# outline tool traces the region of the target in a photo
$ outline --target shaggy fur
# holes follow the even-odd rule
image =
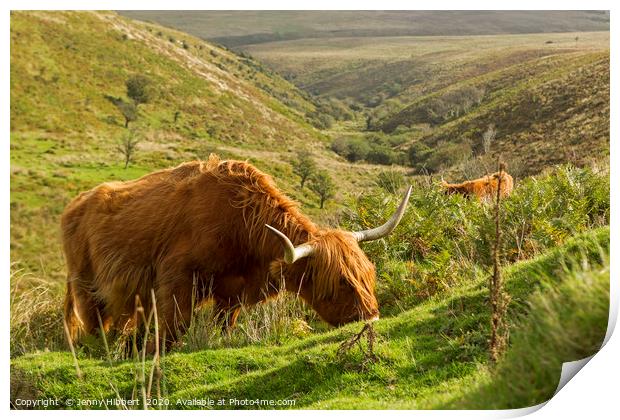
[[[480,201],[493,200],[497,194],[498,182],[500,177],[500,173],[497,172],[478,179],[466,181],[458,184],[449,184],[442,180],[442,186],[447,194],[461,194],[467,197],[476,196]],[[500,197],[504,197],[510,195],[513,189],[513,177],[504,171],[501,174]]]
[[[283,290],[295,293],[305,300],[329,323],[336,325],[378,315],[378,307],[374,292],[375,280],[374,266],[361,250],[351,234],[338,230],[320,229],[300,212],[296,204],[278,190],[271,178],[247,163],[238,161],[222,161],[212,154],[207,162],[194,161],[147,175],[135,181],[106,183],[80,195],[67,206],[61,220],[64,248],[68,270],[65,316],[73,341],[81,334],[94,334],[99,327],[97,313],[102,317],[105,331],[136,328],[134,317],[137,295],[148,314],[151,290],[155,293],[160,326],[171,342],[189,325],[193,306],[214,298],[218,315],[226,325],[233,327],[241,306],[262,302]],[[317,254],[289,265],[283,262],[283,249],[278,239],[265,228],[265,223],[273,226],[287,235],[295,245],[310,241],[316,245]]]

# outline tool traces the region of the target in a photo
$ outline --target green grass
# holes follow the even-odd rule
[[[494,371],[481,377],[476,388],[449,404],[454,408],[488,409],[517,408],[536,405],[551,398],[557,387],[562,363],[581,359],[590,356],[600,349],[605,333],[609,312],[609,263],[602,266],[571,272],[561,284],[553,284],[554,278],[545,279],[543,290],[536,292],[528,303],[528,316],[521,318],[513,329],[510,349]],[[538,275],[544,278],[540,271]]]
[[[608,252],[609,228],[603,228],[579,236],[563,246],[533,259],[507,268],[504,273],[508,289],[515,301],[529,304],[511,305],[510,319],[515,322],[510,350],[495,370],[489,364],[486,350],[489,319],[486,297],[486,279],[482,277],[426,301],[396,316],[381,319],[375,325],[379,338],[375,348],[380,361],[364,365],[362,353],[356,348],[343,356],[336,355],[339,343],[361,327],[359,323],[277,345],[255,345],[199,351],[189,353],[177,352],[166,355],[161,365],[163,375],[160,385],[173,408],[184,408],[178,400],[193,398],[296,399],[295,408],[438,408],[489,407],[489,387],[506,389],[503,397],[491,405],[496,408],[518,407],[544,401],[558,383],[561,362],[588,355],[596,350],[605,333],[608,285]],[[24,396],[59,399],[115,398],[117,393],[125,399],[136,395],[136,373],[142,369],[141,364],[130,361],[111,361],[111,368],[105,359],[78,357],[83,377],[78,380],[70,353],[49,352],[23,356],[12,360],[12,399]],[[521,374],[520,366],[543,367],[520,379],[518,384],[524,384],[533,376],[541,387],[533,389],[510,382]],[[518,398],[509,398],[511,385],[520,389]],[[151,365],[147,359],[144,367],[148,375]],[[571,346],[564,351],[562,345],[570,342]]]

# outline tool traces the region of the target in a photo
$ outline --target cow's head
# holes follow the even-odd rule
[[[396,212],[385,224],[377,228],[356,232],[348,232],[336,229],[319,230],[307,243],[294,246],[286,235],[271,226],[267,226],[280,240],[284,249],[284,259],[271,264],[271,274],[275,277],[284,277],[286,289],[297,294],[310,304],[324,320],[333,325],[341,325],[352,321],[377,319],[380,315],[375,293],[375,268],[359,246],[359,242],[375,240],[387,236],[399,223],[404,213],[411,191],[410,186]]]

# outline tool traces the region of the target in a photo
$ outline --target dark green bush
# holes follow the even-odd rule
[[[385,165],[388,165],[397,162],[397,153],[390,148],[386,146],[382,145],[373,145],[370,149],[366,156],[366,160],[370,163]]]
[[[470,141],[465,140],[457,143],[443,143],[434,148],[427,156],[425,163],[425,167],[432,172],[436,172],[450,167],[466,160],[472,156],[472,149]]]
[[[331,128],[334,122],[334,118],[330,115],[323,113],[319,111],[315,111],[307,114],[311,124],[315,127],[319,129],[327,129]]]
[[[127,96],[134,101],[136,105],[138,105],[150,102],[153,98],[155,93],[152,82],[149,78],[141,74],[136,74],[127,79],[126,82]]]
[[[431,152],[433,150],[423,142],[416,142],[409,147],[408,152],[409,163],[412,167],[421,168]]]
[[[384,135],[373,133],[363,137],[340,137],[333,141],[331,149],[351,162],[364,160],[370,163],[386,165],[397,164],[402,164],[406,161],[406,157],[402,152],[394,150],[389,138]],[[397,139],[397,141],[402,141],[402,139]]]

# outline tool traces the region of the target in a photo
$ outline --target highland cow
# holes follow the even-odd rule
[[[498,182],[500,185],[500,196],[503,197],[510,195],[513,189],[513,180],[512,176],[505,172],[497,172],[490,175],[485,175],[484,177],[455,184],[446,183],[442,178],[441,184],[446,194],[460,194],[466,197],[470,197],[475,196],[481,201],[493,200],[496,196],[498,187]],[[501,177],[501,183],[499,183],[500,175]]]
[[[358,232],[320,228],[300,212],[296,204],[279,191],[270,177],[249,164],[241,161],[223,161],[213,154],[207,162],[196,161],[153,173],[134,181],[105,183],[76,197],[63,212],[61,223],[68,274],[64,313],[71,340],[77,340],[82,334],[96,334],[101,321],[105,332],[136,328],[134,316],[138,296],[146,314],[150,313],[153,293],[161,331],[166,334],[168,344],[176,340],[190,324],[193,306],[210,300],[214,301],[216,316],[223,325],[233,327],[242,305],[256,304],[285,291],[295,293],[311,306],[324,320],[333,325],[378,318],[379,310],[375,292],[375,269],[357,243],[387,236],[398,224],[405,210],[411,187],[391,219],[380,227]]]

